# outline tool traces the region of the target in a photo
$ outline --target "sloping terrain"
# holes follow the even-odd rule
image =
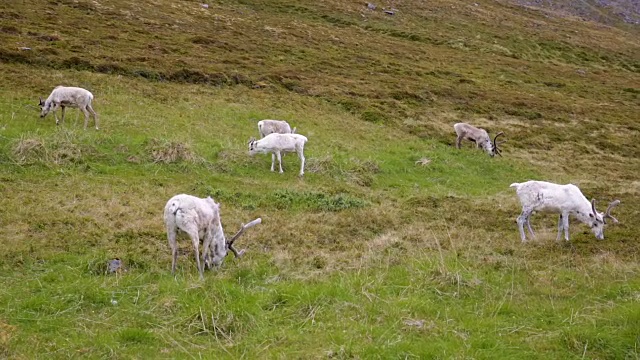
[[[4,288],[0,292],[0,356],[10,358],[64,357],[187,358],[637,358],[640,305],[637,224],[640,220],[640,29],[619,15],[618,7],[594,5],[553,7],[544,2],[413,0],[372,3],[349,1],[143,1],[28,0],[0,4],[0,232]],[[177,277],[170,276],[170,256],[161,214],[165,201],[179,192],[213,197],[222,204],[221,216],[228,237],[243,223],[260,216],[264,223],[249,230],[237,243],[248,250],[242,259],[227,258],[222,268],[199,281],[188,239],[182,239]],[[602,212],[613,198],[622,200],[614,212],[620,223],[606,226],[605,241],[597,241],[587,226],[571,219],[571,242],[555,242],[557,216],[537,214],[531,219],[538,238],[521,244],[515,222],[521,208],[509,184],[531,179],[577,184]],[[247,156],[246,141],[257,134],[256,121],[265,118],[285,119],[309,138],[304,179],[296,178],[299,162],[294,154],[284,157],[285,174],[269,173],[269,156]],[[82,116],[72,109],[57,128],[51,115],[38,120],[37,100],[59,84],[81,86],[93,92],[102,130],[81,130]],[[491,158],[469,145],[455,150],[453,123],[466,120],[491,132],[505,131],[504,157]],[[107,260],[119,257],[126,269],[116,274],[107,273]],[[615,2],[634,19],[634,3]]]
[[[566,16],[576,16],[581,18],[614,26],[619,26],[626,23],[636,25],[640,25],[640,3],[632,0],[598,0],[592,1],[588,0],[566,1],[559,2],[546,0],[518,0],[516,4],[549,10],[555,14],[562,14]]]

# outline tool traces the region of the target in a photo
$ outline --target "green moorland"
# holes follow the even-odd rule
[[[221,0],[204,7],[197,1],[157,1],[21,0],[0,3],[0,274],[0,358],[24,359],[41,358],[383,358],[638,359],[640,355],[640,116],[640,27],[631,25],[608,26],[556,13],[516,6],[504,0],[384,2],[371,11],[363,1]],[[176,277],[170,275],[170,254],[162,221],[162,207],[171,196],[181,193],[213,197],[222,204],[221,217],[229,236],[243,223],[260,216],[264,223],[247,231],[236,244],[248,251],[240,260],[229,256],[219,271],[208,271],[200,282],[188,239],[182,237]],[[597,241],[586,226],[571,220],[571,242],[555,242],[557,217],[540,214],[531,217],[538,238],[521,244],[515,222],[521,208],[510,184],[530,179],[577,184],[602,209],[616,197],[623,203],[614,211],[621,223],[607,226],[604,241]],[[257,119],[285,119],[307,137],[305,178],[297,178],[298,160],[294,154],[284,157],[285,174],[269,172],[270,156],[247,156],[246,141],[257,134]],[[38,119],[37,100],[59,84],[84,87],[93,92],[102,128],[82,130],[83,118],[73,108],[59,127],[52,118]],[[491,158],[468,145],[456,151],[452,124],[467,120],[491,132],[505,131],[504,157]],[[121,258],[127,271],[106,275],[108,259]],[[392,3],[398,9],[393,16],[381,11]]]

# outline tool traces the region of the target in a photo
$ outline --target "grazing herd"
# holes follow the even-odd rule
[[[172,254],[171,272],[175,273],[177,257],[177,246],[176,237],[179,231],[186,233],[192,241],[199,274],[203,279],[204,268],[215,268],[220,266],[229,250],[237,257],[241,257],[245,250],[237,251],[232,244],[246,229],[261,223],[261,218],[256,219],[245,225],[227,242],[220,218],[220,204],[215,202],[211,197],[201,198],[185,194],[173,196],[166,204],[164,210],[164,221]],[[573,216],[590,227],[597,239],[604,239],[604,226],[610,218],[615,224],[619,221],[610,214],[611,210],[621,202],[617,200],[612,201],[604,213],[597,212],[594,198],[590,203],[577,186],[571,184],[561,185],[543,181],[529,181],[521,183],[514,183],[509,186],[516,189],[516,193],[522,205],[522,213],[516,218],[522,242],[527,242],[524,228],[525,224],[531,237],[535,236],[530,224],[530,217],[535,212],[559,213],[557,240],[560,240],[563,232],[565,240],[569,241],[569,215]],[[304,150],[307,138],[295,132],[286,121],[266,119],[258,122],[260,139],[251,138],[248,143],[249,154],[272,153],[271,172],[275,171],[275,159],[278,158],[279,172],[283,174],[282,157],[287,152],[296,152],[301,162],[299,176],[303,176],[305,163]],[[49,112],[53,112],[57,125],[64,120],[65,107],[78,108],[85,114],[84,130],[86,130],[90,115],[94,117],[95,129],[98,129],[98,117],[91,105],[94,94],[83,88],[57,86],[45,101],[40,100],[41,118],[45,117]],[[460,149],[462,140],[467,140],[475,143],[477,148],[481,148],[493,158],[496,154],[502,157],[499,145],[507,141],[497,142],[497,138],[505,133],[499,131],[492,140],[486,130],[475,127],[467,123],[457,123],[453,125],[456,136],[456,148]],[[199,249],[199,242],[203,242],[202,261]],[[60,121],[56,113],[58,109],[62,110]]]

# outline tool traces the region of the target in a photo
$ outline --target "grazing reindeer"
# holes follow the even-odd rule
[[[249,141],[249,154],[252,155],[259,153],[272,153],[272,158],[271,171],[274,171],[275,159],[277,157],[279,164],[279,172],[283,174],[281,155],[281,153],[290,152],[296,152],[301,162],[301,166],[299,176],[303,176],[304,172],[305,158],[303,153],[305,144],[308,140],[305,136],[297,134],[286,134],[272,133],[259,140],[252,138]]]
[[[477,148],[482,147],[492,158],[497,154],[501,156],[501,151],[498,146],[507,141],[497,142],[495,141],[500,135],[504,135],[504,132],[500,132],[493,138],[493,143],[485,129],[478,128],[466,123],[454,123],[454,129],[457,135],[456,142],[456,146],[459,150],[463,139],[471,141],[475,143]]]
[[[200,261],[199,246],[200,240],[203,239],[203,263],[207,268],[219,267],[227,254],[227,250],[231,250],[236,257],[241,257],[245,250],[237,251],[232,244],[246,229],[260,223],[260,217],[241,227],[240,231],[227,242],[220,220],[219,205],[211,197],[201,198],[185,194],[173,196],[165,205],[164,218],[169,243],[172,253],[172,275],[176,272],[177,248],[176,237],[179,229],[188,234],[192,241],[196,260],[201,280],[203,276],[203,266]]]
[[[283,134],[288,133],[295,133],[296,129],[294,126],[293,131],[290,126],[286,121],[265,119],[258,122],[258,127],[261,138],[263,138],[268,135],[272,133],[279,133]]]
[[[72,87],[56,86],[47,99],[44,102],[41,97],[39,104],[41,111],[40,117],[43,118],[51,111],[53,112],[57,125],[64,120],[65,112],[65,107],[79,108],[85,115],[84,129],[86,130],[88,124],[90,113],[93,117],[96,130],[99,130],[97,113],[92,108],[91,103],[94,97],[92,93],[85,89],[77,87]],[[58,120],[56,112],[60,108],[62,111],[61,120]]]
[[[534,211],[541,212],[559,213],[557,240],[560,240],[563,229],[565,240],[569,241],[569,216],[573,215],[580,221],[588,225],[598,240],[604,239],[604,227],[607,218],[613,219],[613,223],[618,223],[617,219],[610,214],[611,210],[621,202],[617,200],[610,203],[605,213],[597,212],[595,206],[595,198],[590,203],[576,185],[570,184],[562,185],[541,181],[529,181],[522,183],[514,183],[509,186],[516,188],[517,195],[522,205],[522,212],[517,221],[522,242],[526,242],[524,227],[525,223],[532,238],[535,236],[530,224],[529,218]]]

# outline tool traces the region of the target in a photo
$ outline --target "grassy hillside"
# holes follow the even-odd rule
[[[0,291],[0,356],[8,358],[438,358],[639,358],[640,334],[639,200],[640,138],[640,31],[632,25],[609,26],[499,1],[410,1],[377,3],[375,11],[356,1],[221,1],[207,5],[190,1],[26,1],[0,4],[0,232],[3,287]],[[162,219],[162,208],[170,197],[181,192],[220,200],[222,221],[228,236],[249,220],[262,216],[263,222],[237,241],[247,252],[241,260],[228,257],[220,271],[208,271],[200,282],[188,239],[182,239],[176,277],[170,276],[170,254]],[[601,210],[614,198],[623,202],[614,212],[621,223],[607,226],[604,241],[597,241],[586,226],[571,220],[571,242],[555,242],[556,216],[537,214],[531,218],[538,239],[522,245],[515,222],[521,208],[509,184],[530,179],[577,183],[588,198],[595,197]],[[297,178],[299,162],[294,154],[284,157],[285,174],[270,173],[268,156],[249,157],[245,142],[257,133],[257,119],[285,119],[308,138],[306,176]],[[77,110],[70,110],[60,127],[51,118],[38,119],[37,100],[59,84],[81,86],[93,91],[102,129],[84,131]],[[464,120],[507,135],[503,156],[493,159],[468,145],[456,151],[452,124]],[[127,271],[106,275],[107,260],[121,257]]]

